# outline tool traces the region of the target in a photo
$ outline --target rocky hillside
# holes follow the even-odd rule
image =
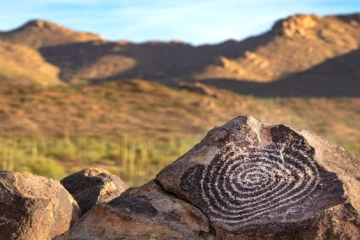
[[[241,115],[251,114],[265,122],[272,124],[279,122],[293,126],[299,129],[308,129],[360,156],[360,98],[336,98],[332,99],[318,98],[260,98],[235,94],[228,91],[205,87],[199,84],[192,86],[183,84],[179,90],[166,87],[158,83],[137,80],[106,83],[87,86],[50,86],[45,88],[37,86],[11,86],[0,83],[0,168],[7,170],[30,171],[37,174],[60,179],[66,175],[83,168],[91,166],[99,166],[122,176],[129,185],[143,184],[165,165],[192,147],[208,130],[223,123],[228,119]]]
[[[314,15],[294,15],[276,22],[271,30],[261,35],[238,42],[231,40],[215,45],[194,46],[177,41],[169,42],[150,42],[137,44],[125,41],[113,42],[104,41],[97,35],[76,32],[54,24],[43,21],[32,21],[13,31],[0,33],[0,40],[13,42],[37,48],[46,61],[60,68],[60,80],[67,82],[99,82],[132,78],[138,78],[163,82],[170,84],[177,81],[202,80],[229,80],[251,82],[271,82],[290,77],[296,73],[306,71],[320,64],[358,49],[360,41],[360,14],[321,17]]]
[[[42,20],[33,20],[26,23],[22,26],[18,28],[8,32],[0,32],[0,40],[7,41],[13,43],[26,45],[33,48],[38,49],[44,47],[53,46],[83,42],[98,40],[102,39],[99,35],[74,31],[54,23]]]
[[[319,17],[315,15],[295,15],[276,22],[270,31],[262,35],[248,39],[242,42],[230,42],[221,44],[217,46],[223,51],[219,52],[222,56],[199,73],[198,77],[202,79],[224,78],[229,79],[257,81],[258,82],[267,82],[277,80],[290,74],[306,70],[327,60],[358,49],[360,41],[360,14],[355,15]]]
[[[35,50],[31,48],[21,45],[12,44],[4,41],[0,41],[0,83],[13,84],[21,84],[34,83],[42,85],[55,85],[63,83],[58,77],[60,71],[59,68],[45,61],[43,57]]]
[[[268,123],[281,122],[299,128],[309,129],[360,156],[360,119],[359,76],[358,65],[359,15],[317,17],[313,15],[296,15],[277,22],[268,33],[239,42],[229,41],[216,45],[207,45],[196,47],[180,42],[151,42],[139,44],[124,41],[109,42],[91,34],[79,33],[54,24],[41,21],[33,21],[16,30],[0,34],[0,110],[0,165],[2,169],[28,171],[38,174],[59,179],[86,166],[100,166],[114,173],[121,173],[130,185],[144,183],[158,170],[191,147],[210,128],[238,115],[251,114]],[[241,95],[203,85],[192,81],[198,81],[234,91]],[[165,87],[155,81],[171,85],[177,81],[182,81],[178,89]],[[104,84],[65,84],[65,82],[74,83],[79,82]],[[49,87],[40,87],[31,83],[39,83]],[[134,80],[133,76],[142,77],[143,80]],[[239,72],[238,78],[233,72]]]
[[[328,60],[308,70],[292,74],[276,81],[263,83],[248,81],[238,81],[234,79],[218,79],[204,80],[203,82],[219,88],[229,89],[241,94],[251,95],[261,97],[360,97],[360,71],[359,67],[360,57],[360,50],[356,50],[349,53]]]

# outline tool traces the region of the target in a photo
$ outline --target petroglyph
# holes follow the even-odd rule
[[[173,167],[173,171],[183,168],[182,173],[178,173],[179,179],[175,188],[170,186],[169,190],[179,193],[207,214],[212,224],[229,231],[240,232],[246,229],[262,226],[268,228],[275,224],[283,226],[306,219],[323,209],[342,202],[344,191],[341,183],[335,174],[327,171],[314,160],[315,150],[302,136],[292,129],[282,125],[273,126],[263,125],[255,119],[246,117],[244,121],[228,124],[216,129],[199,144],[179,161],[179,166],[174,165],[169,167],[169,171]],[[198,159],[199,152],[203,153],[212,146],[218,149],[212,156],[211,161]],[[161,177],[171,173],[165,174],[166,170],[159,174],[159,179],[166,186],[173,184],[169,181]],[[224,131],[228,133],[219,138],[219,133]],[[191,159],[197,159],[196,164],[192,163]],[[189,164],[185,168],[187,160]]]

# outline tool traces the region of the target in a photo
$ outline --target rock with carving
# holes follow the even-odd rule
[[[160,240],[175,239],[208,239],[211,234],[211,229],[207,217],[196,207],[185,201],[180,199],[164,190],[156,181],[152,181],[147,184],[138,188],[131,188],[121,194],[121,196],[107,203],[99,204],[95,206],[84,216],[74,226],[70,231],[56,240],[83,240],[87,239],[98,240],[123,239],[156,239]]]
[[[117,197],[124,191],[129,187],[118,177],[114,175],[103,169],[95,168],[89,168],[73,174],[61,180],[61,183],[75,199],[78,203],[83,215],[91,209],[95,204],[103,202],[108,202]]]
[[[79,219],[80,211],[75,200],[73,198],[58,181],[34,175],[29,173],[6,171],[0,171],[0,240],[28,240],[51,239],[69,230],[70,225]]]
[[[224,125],[210,131],[202,141],[187,153],[161,171],[156,178],[166,190],[187,201],[200,209],[208,216],[210,223],[215,230],[217,239],[360,239],[360,220],[359,216],[360,206],[360,162],[352,155],[307,131],[296,131],[283,125],[266,125],[251,117],[247,116],[236,118]]]

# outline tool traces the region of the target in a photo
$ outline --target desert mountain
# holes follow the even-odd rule
[[[358,49],[360,41],[360,14],[355,15],[333,16],[320,17],[315,15],[295,15],[285,19],[277,21],[270,31],[257,37],[251,38],[241,42],[230,42],[221,44],[217,47],[222,49],[220,57],[212,64],[211,64],[197,74],[197,78],[204,79],[223,78],[239,80],[246,80],[262,82],[274,81],[289,75],[289,74],[306,70],[327,60],[349,52],[353,50]]]
[[[12,44],[5,42],[0,41],[0,83],[26,84],[31,83],[36,83],[42,85],[48,85],[61,84],[62,82],[58,77],[59,71],[58,67],[52,65],[44,60],[42,56],[35,50],[25,46]]]
[[[26,45],[33,48],[37,48],[67,44],[79,42],[83,42],[95,40],[101,40],[102,38],[98,35],[90,33],[77,32],[66,28],[57,24],[42,20],[33,20],[26,23],[22,26],[18,28],[8,32],[0,32],[0,40],[7,41],[14,43]]]
[[[295,15],[285,19],[281,20],[274,24],[273,28],[265,34],[238,42],[232,40],[216,45],[207,45],[196,47],[179,42],[151,42],[139,44],[116,42],[95,41],[40,48],[42,55],[51,63],[61,68],[61,78],[65,81],[70,82],[75,80],[82,81],[98,81],[115,80],[123,78],[140,78],[150,80],[170,81],[176,79],[194,79],[198,80],[220,78],[261,82],[274,81],[294,73],[306,70],[327,60],[354,50],[358,48],[360,41],[360,15],[334,16],[321,17],[314,15]]]
[[[277,81],[263,83],[247,81],[240,81],[232,79],[218,79],[204,80],[203,82],[218,88],[231,89],[235,92],[242,94],[263,97],[360,97],[360,71],[359,67],[360,59],[360,50],[356,50],[346,54],[336,57],[318,65],[308,70],[290,75]]]
[[[345,67],[353,58],[348,53],[359,49],[360,37],[360,14],[331,16],[304,15],[299,14],[277,21],[270,31],[258,36],[249,38],[239,42],[231,40],[215,45],[194,46],[177,41],[169,42],[149,42],[138,44],[124,41],[114,42],[104,41],[97,35],[75,32],[46,21],[31,21],[18,29],[0,34],[2,40],[25,44],[38,49],[45,60],[60,68],[60,80],[67,82],[98,82],[137,78],[171,84],[178,81],[203,81],[228,87],[228,82],[240,82],[235,88],[244,87],[243,91],[250,92],[259,86],[266,91],[271,91],[268,86],[273,86],[279,89],[288,89],[282,86],[283,82],[290,86],[298,80],[291,80],[297,73],[304,72],[316,66],[324,64],[332,59],[344,55],[342,63]],[[273,82],[282,79],[278,84],[259,84],[266,82]],[[348,83],[347,87],[354,87],[352,82],[347,79]],[[229,80],[222,84],[218,80]],[[350,56],[349,60],[345,56]]]

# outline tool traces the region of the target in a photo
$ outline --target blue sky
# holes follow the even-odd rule
[[[297,13],[315,13],[319,15],[360,12],[360,0],[302,0],[298,1],[290,0],[0,0],[0,31],[8,30],[19,26],[31,19],[42,19],[49,20],[73,29],[97,33],[109,40],[128,40],[136,42],[142,42],[150,40],[160,40],[167,41],[175,39],[194,44],[217,43],[229,39],[241,40],[252,35],[257,35],[270,29],[275,20]]]

